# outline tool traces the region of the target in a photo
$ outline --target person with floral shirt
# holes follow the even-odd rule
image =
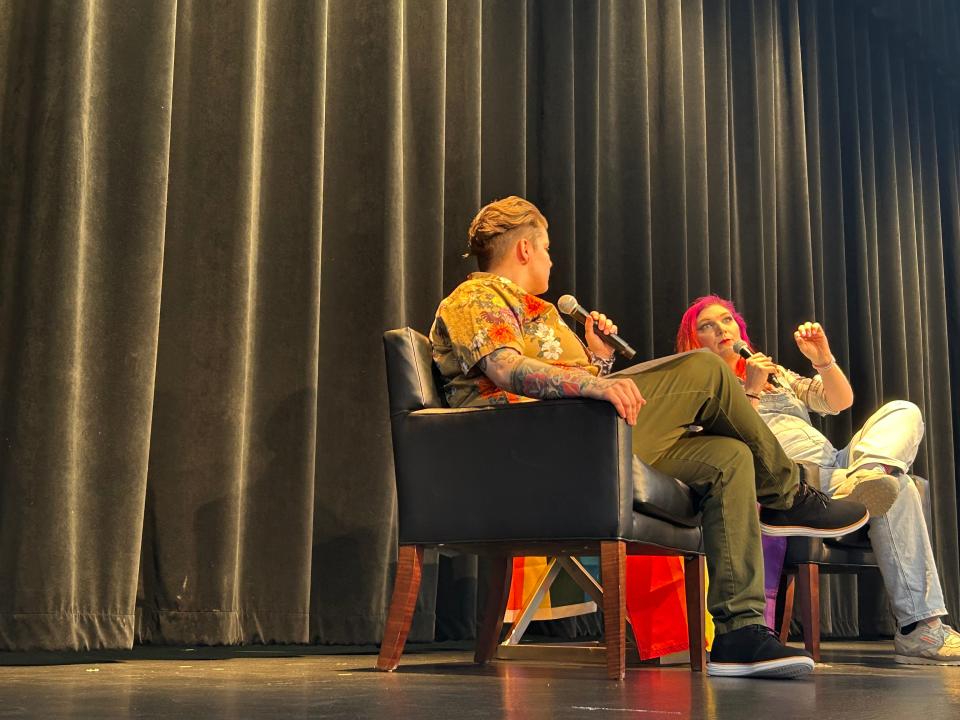
[[[434,358],[444,377],[451,378],[445,388],[447,404],[456,407],[529,401],[533,398],[503,390],[482,373],[470,372],[485,356],[500,348],[513,348],[521,355],[539,359],[556,367],[577,368],[595,377],[607,373],[612,366],[612,348],[600,349],[610,357],[599,356],[588,349],[565,323],[555,306],[527,292],[508,278],[485,272],[475,272],[441,304],[431,337],[434,349]]]
[[[469,254],[476,257],[479,269],[440,303],[430,335],[435,360],[445,380],[445,396],[452,407],[583,397],[609,402],[633,429],[633,452],[640,460],[681,480],[691,488],[701,510],[704,545],[711,581],[707,600],[717,631],[707,672],[714,675],[797,677],[814,669],[809,653],[781,645],[763,622],[765,599],[760,533],[783,535],[840,536],[863,526],[870,517],[863,505],[849,500],[831,500],[805,482],[799,467],[786,456],[776,439],[754,411],[727,365],[710,352],[694,352],[666,357],[610,374],[614,351],[601,337],[618,329],[610,319],[594,311],[584,324],[585,345],[564,322],[553,305],[538,297],[548,290],[551,265],[547,220],[531,202],[513,195],[483,207],[473,220],[468,235]],[[703,430],[693,435],[688,429],[695,424]],[[764,506],[758,520],[756,502]]]

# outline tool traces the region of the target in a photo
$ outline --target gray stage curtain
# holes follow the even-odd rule
[[[928,426],[917,469],[932,482],[936,551],[952,612],[959,610],[955,425],[959,422],[960,127],[954,60],[960,28],[955,4],[927,0],[916,23],[909,4],[777,1],[391,1],[15,0],[0,4],[0,622],[2,649],[128,647],[134,643],[375,642],[380,636],[395,554],[395,499],[380,336],[384,329],[409,324],[425,332],[437,303],[472,267],[461,258],[467,224],[481,203],[511,193],[528,195],[548,215],[556,264],[549,298],[566,291],[614,316],[644,358],[668,352],[684,304],[709,290],[733,296],[745,312],[756,340],[789,365],[802,366],[789,338],[792,324],[812,316],[824,322],[858,393],[854,410],[825,424],[839,442],[883,400],[905,396],[922,406]],[[435,617],[459,628],[451,603],[472,614],[472,564],[432,560],[414,639],[432,638]],[[433,603],[437,574],[457,584],[441,593],[445,609]],[[835,601],[839,629],[848,620],[847,595]]]

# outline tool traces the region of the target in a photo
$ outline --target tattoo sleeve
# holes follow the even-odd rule
[[[479,367],[484,374],[501,389],[517,394],[540,399],[553,399],[567,397],[579,397],[588,395],[590,390],[603,384],[598,378],[585,371],[574,368],[558,367],[522,355],[514,349],[502,348],[492,352],[480,360]]]
[[[606,359],[602,358],[594,353],[590,349],[585,347],[586,351],[591,362],[594,365],[599,368],[599,376],[603,377],[611,373],[616,360],[616,355],[614,354]]]

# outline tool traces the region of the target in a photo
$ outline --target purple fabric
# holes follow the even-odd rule
[[[781,574],[784,562],[787,543],[787,538],[779,537],[762,536],[762,547],[764,560],[765,578],[764,582],[766,602],[764,617],[766,625],[771,628],[775,627],[776,604]]]

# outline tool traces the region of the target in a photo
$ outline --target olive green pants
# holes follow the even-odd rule
[[[686,483],[699,499],[702,516],[702,531],[710,580],[707,602],[719,634],[753,624],[762,624],[765,605],[763,560],[757,503],[774,508],[790,508],[798,486],[799,471],[748,401],[737,378],[717,355],[703,351],[671,356],[628,368],[615,375],[633,380],[646,400],[633,431],[633,452],[640,460]],[[700,426],[703,431],[691,431],[690,426]]]

